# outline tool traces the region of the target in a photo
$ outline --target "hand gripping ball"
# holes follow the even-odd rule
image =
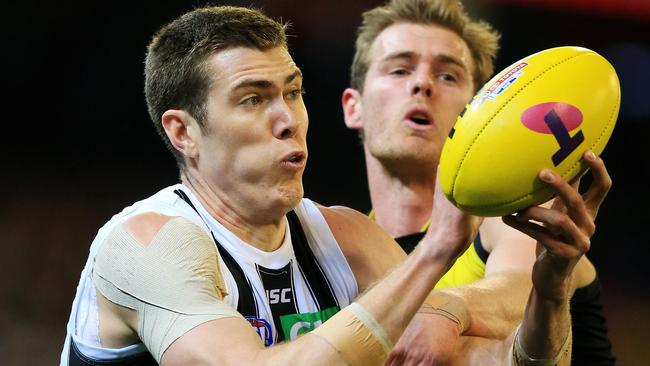
[[[594,51],[578,47],[559,47],[541,51],[516,62],[488,81],[461,113],[443,147],[440,163],[440,181],[443,192],[454,205],[469,213],[482,216],[503,216],[549,200],[554,192],[537,177],[542,168],[550,168],[568,181],[585,171],[586,166],[582,161],[582,154],[589,149],[600,155],[611,135],[618,115],[620,100],[620,86],[615,70],[607,60]]]

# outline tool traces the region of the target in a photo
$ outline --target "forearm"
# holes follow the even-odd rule
[[[254,359],[248,364],[261,366],[268,365],[289,365],[293,364],[298,365],[330,365],[335,366],[347,364],[336,349],[324,339],[315,335],[309,333],[291,342],[283,343],[263,349],[256,353]]]
[[[282,346],[275,350],[269,349],[263,359],[272,363],[281,363],[290,359],[294,364],[296,359],[306,361],[299,363],[328,365],[343,362],[352,365],[366,365],[383,364],[385,358],[414,315],[420,308],[430,290],[430,281],[437,281],[448,268],[447,262],[429,258],[426,253],[415,251],[407,260],[359,298],[356,303],[344,309],[307,336],[300,338],[301,344],[294,342]],[[337,360],[332,359],[332,350],[341,357]],[[308,347],[309,355],[302,354]],[[315,355],[323,351],[323,357]]]
[[[517,366],[535,365],[540,366],[571,365],[571,349],[570,328],[571,328],[568,302],[551,301],[540,298],[534,290],[530,294],[529,301],[526,307],[523,319],[518,329],[514,331],[504,339],[490,339],[482,337],[462,336],[453,358],[448,365],[475,365],[488,366],[492,365]],[[530,358],[538,360],[547,360],[547,363],[530,362]],[[520,347],[518,353],[516,347]]]
[[[490,338],[503,339],[507,337],[521,321],[524,313],[524,309],[532,286],[530,272],[520,271],[511,271],[507,272],[495,273],[483,279],[466,286],[446,289],[441,291],[462,298],[466,304],[469,321],[469,328],[464,334]]]
[[[563,301],[544,299],[533,288],[527,305],[522,323],[519,329],[518,342],[521,348],[531,359],[558,359],[558,363],[552,362],[548,365],[570,365],[571,357],[570,337],[571,323],[569,312],[569,300]],[[524,362],[522,366],[528,364]]]
[[[375,318],[382,326],[390,338],[395,343],[414,315],[419,309],[431,291],[432,283],[436,283],[448,269],[450,265],[449,261],[433,258],[418,248],[408,257],[406,261],[381,281],[381,285],[373,286],[358,300]]]

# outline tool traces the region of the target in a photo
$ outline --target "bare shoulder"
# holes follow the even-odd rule
[[[358,250],[367,251],[370,245],[376,246],[389,244],[391,247],[394,242],[392,238],[382,229],[365,215],[353,209],[342,206],[335,206],[327,207],[319,205],[319,208],[336,239],[341,247],[350,250]]]
[[[340,206],[324,207],[318,206],[354,273],[360,290],[364,290],[371,284],[378,280],[403,260],[407,256],[392,237],[365,215],[351,208]]]
[[[372,221],[365,215],[351,208],[343,206],[330,206],[328,207],[317,204],[318,208],[325,218],[332,231],[339,231],[344,235],[352,228],[369,230],[373,230],[372,226]]]

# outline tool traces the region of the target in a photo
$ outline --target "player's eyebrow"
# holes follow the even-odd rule
[[[462,68],[466,71],[469,71],[467,66],[465,62],[464,62],[459,58],[458,57],[446,54],[440,54],[435,57],[438,61],[439,61],[443,63],[452,64],[454,64]]]
[[[391,53],[387,55],[380,61],[385,62],[400,59],[413,60],[416,56],[414,52],[410,51],[396,51],[398,52]]]
[[[410,61],[415,59],[419,56],[415,52],[411,51],[398,51],[387,55],[380,61],[384,62],[388,62],[394,60],[402,59]],[[447,54],[437,54],[434,58],[441,63],[457,65],[466,71],[468,71],[468,68],[465,62],[464,62],[459,58],[455,56]]]
[[[269,80],[263,79],[247,79],[249,80],[244,80],[235,86],[230,92],[235,92],[238,90],[246,88],[251,88],[268,89],[273,87],[273,83]],[[286,77],[284,83],[287,84],[292,82],[298,77],[302,77],[302,73],[299,68],[295,71]]]

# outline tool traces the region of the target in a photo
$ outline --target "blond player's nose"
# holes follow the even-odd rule
[[[411,94],[414,96],[420,96],[428,98],[432,96],[433,92],[433,82],[429,73],[415,73],[415,79],[411,88]]]

